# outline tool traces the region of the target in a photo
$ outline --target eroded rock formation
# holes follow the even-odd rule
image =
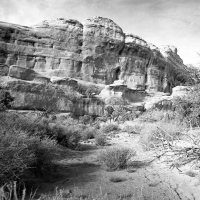
[[[148,92],[158,92],[171,93],[173,87],[180,84],[176,74],[177,69],[180,70],[185,67],[182,60],[177,53],[177,49],[172,46],[165,46],[160,49],[139,37],[132,34],[125,34],[121,28],[110,19],[99,17],[95,17],[87,19],[82,24],[76,20],[68,20],[61,18],[50,21],[45,21],[35,26],[29,27],[0,22],[0,79],[5,79],[8,88],[15,98],[14,108],[19,109],[37,109],[41,110],[45,107],[65,112],[72,112],[81,115],[85,114],[98,115],[103,114],[104,102],[96,96],[92,98],[88,99],[81,93],[77,89],[79,80],[108,85],[104,92],[114,92],[114,95],[123,93],[123,96],[131,102],[136,102],[143,101]],[[73,101],[66,91],[70,90],[75,92],[80,97],[78,101]],[[124,86],[111,85],[118,80],[122,80]],[[8,76],[8,80],[4,78]]]
[[[139,37],[132,34],[125,34],[121,28],[110,19],[99,17],[95,17],[85,20],[82,24],[76,20],[68,20],[61,18],[51,21],[45,21],[32,27],[28,27],[0,22],[0,75],[7,75],[9,65],[18,65],[25,68],[31,69],[49,78],[54,76],[61,77],[72,77],[96,83],[111,84],[116,80],[123,79],[130,89],[147,89],[147,90],[171,92],[172,87],[178,85],[175,74],[175,69],[184,67],[183,62],[177,53],[177,49],[173,47],[169,46],[160,49],[148,43]]]

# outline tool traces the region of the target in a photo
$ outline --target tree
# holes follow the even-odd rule
[[[112,121],[117,121],[121,115],[122,117],[126,112],[125,106],[129,103],[122,98],[118,97],[111,97],[107,102],[107,103],[109,106],[107,108],[108,112],[107,110],[108,116],[110,118],[114,120]]]

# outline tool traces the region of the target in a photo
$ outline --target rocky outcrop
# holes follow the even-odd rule
[[[56,112],[71,112],[74,114],[79,116],[82,115],[100,116],[103,115],[104,109],[104,103],[101,99],[95,98],[85,98],[79,93],[73,89],[73,85],[70,86],[68,85],[49,84],[30,81],[17,80],[10,78],[4,84],[5,89],[9,90],[10,94],[14,97],[14,101],[12,107],[13,109],[22,110],[38,110],[42,111],[47,110],[52,110]]]
[[[22,26],[8,23],[0,22],[0,85],[5,78],[6,87],[16,99],[13,105],[13,109],[44,110],[49,109],[61,112],[72,112],[77,115],[102,115],[107,98],[116,97],[122,98],[129,102],[133,108],[138,103],[143,107],[145,103],[146,109],[151,107],[165,99],[166,93],[172,93],[172,88],[177,85],[180,85],[181,79],[176,72],[186,68],[182,60],[177,53],[177,49],[172,46],[164,46],[160,48],[148,43],[143,39],[132,34],[125,34],[121,28],[111,20],[103,17],[92,17],[81,23],[76,20],[68,20],[61,18],[50,21],[46,21],[31,27]],[[86,98],[86,92],[89,86],[94,89],[96,83],[99,83],[98,92],[92,94],[90,98]],[[155,95],[154,101],[151,95],[152,92],[162,92]],[[99,88],[104,88],[99,96]],[[80,82],[85,83],[80,86]]]
[[[191,89],[190,87],[186,86],[177,86],[173,88],[172,93],[171,95],[166,93],[160,92],[153,93],[148,95],[144,100],[145,109],[147,110],[156,108],[162,110],[169,110],[173,109],[173,104],[174,100],[178,97],[179,98],[184,98],[184,96],[187,96]]]
[[[82,59],[80,55],[81,51],[82,41],[82,36],[83,32],[81,23],[75,20],[56,19],[58,20],[48,21],[50,22],[45,21],[33,27],[28,27],[0,22],[0,71],[2,71],[3,66],[17,65],[26,68],[31,69],[42,74],[46,76],[55,76],[64,77],[71,76],[69,77],[77,76],[81,69],[82,63]]]
[[[117,76],[116,71],[119,67],[119,54],[123,47],[125,38],[122,29],[116,24],[112,20],[100,17],[96,17],[85,20],[83,24],[83,49],[82,53],[83,57],[83,70],[82,70],[85,75],[84,80],[109,84],[113,83],[118,77]]]
[[[114,97],[118,98],[122,98],[124,100],[128,103],[133,105],[135,103],[142,102],[148,95],[148,93],[142,90],[135,90],[128,88],[124,81],[118,80],[119,81],[114,81],[114,83],[106,86],[105,87],[101,92],[99,95],[104,101],[105,103],[109,101],[110,98]]]
[[[13,66],[10,66],[8,76],[13,78],[29,81],[40,82],[47,83],[51,82],[49,81],[51,80],[46,77],[42,76],[41,75],[37,73],[33,70],[26,68],[20,67],[15,65],[11,65]]]
[[[28,27],[0,22],[0,76],[4,76],[8,74],[8,70],[9,66],[14,65],[33,70],[38,73],[49,78],[54,77],[59,77],[66,78],[68,77],[80,79],[96,83],[111,84],[116,80],[120,79],[124,80],[128,87],[132,89],[141,90],[168,92],[172,92],[172,87],[180,84],[176,74],[176,69],[180,69],[185,67],[180,57],[178,56],[176,47],[166,46],[160,49],[148,43],[141,38],[132,34],[125,34],[119,26],[111,20],[103,17],[94,17],[86,20],[82,24],[76,20],[68,20],[61,18],[50,21],[45,21],[32,27]]]

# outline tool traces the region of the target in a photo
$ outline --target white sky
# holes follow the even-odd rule
[[[178,48],[178,52],[185,64],[198,62],[200,59],[196,52],[200,52],[200,0],[0,0],[0,21],[4,21],[29,26],[40,22],[40,21],[58,18],[75,19],[81,21],[92,16],[100,16],[110,18],[122,28],[124,32],[132,33],[141,37],[147,41],[156,45],[173,45]]]

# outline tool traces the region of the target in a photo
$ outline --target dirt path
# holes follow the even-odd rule
[[[63,167],[60,167],[58,172],[62,175],[52,183],[47,183],[42,185],[41,191],[46,192],[53,191],[55,187],[71,189],[78,197],[87,197],[90,193],[94,197],[103,196],[107,199],[113,200],[118,199],[149,200],[200,200],[200,186],[196,184],[198,179],[179,173],[177,169],[170,170],[168,166],[160,160],[151,161],[155,155],[153,152],[144,152],[139,142],[139,135],[130,135],[126,133],[120,133],[107,141],[112,145],[104,148],[109,148],[115,146],[124,146],[132,148],[138,153],[131,162],[132,167],[130,169],[112,172],[105,171],[103,167],[98,164],[97,157],[98,154],[102,149],[97,148],[92,144],[88,146],[82,151],[71,152],[71,151],[62,153],[68,155],[65,159],[63,159],[58,163]],[[110,177],[121,177],[124,181],[115,183],[111,182]]]

